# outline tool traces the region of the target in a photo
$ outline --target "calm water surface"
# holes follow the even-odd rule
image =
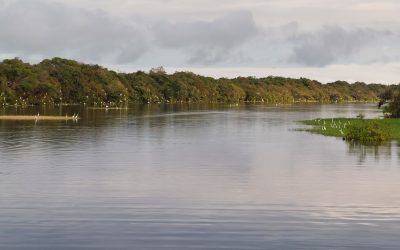
[[[250,106],[140,106],[125,110],[103,110],[72,107],[57,109],[40,109],[41,114],[79,113],[82,118],[79,122],[0,122],[0,249],[272,249],[400,249],[400,144],[394,141],[375,148],[351,145],[339,139],[320,136],[293,130],[302,126],[295,122],[302,119],[343,116],[354,117],[361,112],[369,116],[380,116],[374,105],[347,104],[341,105]],[[39,110],[25,110],[1,109],[0,114],[33,114]]]

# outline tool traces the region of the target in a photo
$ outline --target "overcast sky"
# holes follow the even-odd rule
[[[0,58],[18,57],[33,62],[57,56],[75,59],[83,62],[100,64],[121,71],[147,70],[152,67],[163,65],[170,72],[177,70],[191,70],[204,75],[233,77],[239,75],[261,76],[278,75],[297,77],[303,76],[326,82],[340,79],[344,80],[389,83],[400,83],[400,0],[175,0],[0,0]]]

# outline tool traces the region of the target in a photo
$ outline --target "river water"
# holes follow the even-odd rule
[[[281,106],[249,105],[232,106],[228,105],[153,105],[137,106],[121,110],[106,110],[75,107],[28,109],[23,110],[9,109],[0,110],[0,114],[79,114],[82,119],[77,122],[20,122],[0,121],[0,249],[219,249],[400,249],[400,144],[396,141],[373,147],[353,145],[338,139],[297,131],[302,126],[295,121],[321,117],[355,117],[359,112],[371,117],[381,115],[374,104],[342,104],[338,105],[303,105]]]

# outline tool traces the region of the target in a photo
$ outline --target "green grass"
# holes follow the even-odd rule
[[[388,139],[400,140],[400,119],[370,119],[348,118],[333,118],[328,119],[319,119],[299,121],[304,124],[312,126],[312,127],[304,130],[310,132],[327,136],[341,137],[345,137],[348,132],[348,128],[352,126],[361,126],[364,124],[370,124],[375,123],[377,124],[386,131],[388,135]]]

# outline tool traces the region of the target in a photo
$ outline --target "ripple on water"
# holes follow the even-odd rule
[[[346,116],[353,117],[362,111],[369,115],[377,114],[371,105],[305,105],[278,107],[264,106],[245,106],[233,109],[225,106],[211,108],[147,107],[117,112],[98,110],[71,111],[83,117],[78,123],[0,123],[0,249],[398,249],[400,225],[399,158],[399,144],[395,142],[376,148],[354,147],[343,141],[291,130],[296,127],[295,121],[320,117]]]

